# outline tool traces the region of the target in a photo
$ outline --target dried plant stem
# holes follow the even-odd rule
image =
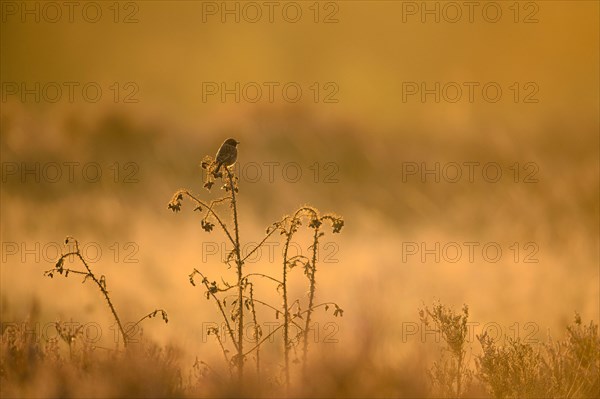
[[[290,383],[289,364],[289,351],[291,344],[289,337],[290,314],[288,304],[287,275],[287,271],[288,265],[292,259],[297,258],[288,259],[289,246],[293,236],[300,224],[300,220],[302,213],[309,213],[317,217],[316,211],[310,207],[302,207],[296,211],[291,219],[289,229],[286,233],[286,241],[284,246],[283,263],[283,276],[282,280],[283,284],[283,299],[284,321],[283,327],[284,331],[284,370],[285,374],[286,388],[289,388]]]
[[[186,190],[178,190],[167,206],[175,213],[181,211],[181,201],[184,196],[191,198],[197,205],[195,209],[205,213],[200,225],[209,234],[217,222],[234,247],[223,261],[230,269],[235,261],[236,284],[230,284],[223,280],[224,288],[219,287],[215,281],[210,282],[203,276],[203,284],[207,287],[206,298],[213,297],[227,326],[227,333],[232,340],[236,353],[228,357],[225,347],[227,344],[221,339],[219,343],[233,371],[233,367],[237,368],[238,390],[242,387],[244,380],[244,368],[247,355],[255,351],[257,377],[260,379],[261,373],[261,345],[281,328],[283,332],[283,341],[285,386],[288,393],[290,386],[290,349],[296,354],[300,341],[304,337],[304,360],[306,364],[308,349],[308,340],[307,329],[310,325],[313,309],[324,305],[327,312],[329,303],[314,305],[318,238],[324,234],[318,228],[326,218],[332,222],[333,233],[338,233],[344,224],[343,218],[333,215],[320,216],[318,210],[309,206],[303,206],[297,209],[292,216],[286,216],[270,225],[261,239],[248,253],[242,257],[237,202],[238,179],[229,168],[225,168],[223,173],[217,173],[214,169],[217,161],[207,155],[201,165],[209,174],[203,186],[210,191],[216,180],[220,178],[222,183],[221,189],[226,191],[227,195],[209,203],[200,200]],[[260,249],[276,231],[284,235],[283,264],[282,277],[276,278],[264,273],[251,273],[244,275],[244,263]],[[308,309],[303,311],[304,300],[296,299],[291,303],[289,281],[289,274],[293,268],[302,265],[309,280],[309,292]],[[302,225],[303,219],[307,219],[309,228],[314,230],[313,252],[312,257],[300,255],[290,256],[291,241]],[[256,298],[254,279],[250,282],[250,277],[260,277],[276,283],[277,290],[282,296],[282,304],[273,306]],[[283,313],[283,323],[264,337],[257,315],[257,304],[273,310],[277,320]],[[230,203],[230,209],[233,226],[227,227],[215,209],[216,205],[227,201]],[[249,350],[244,350],[244,322],[251,319],[254,324],[254,338],[250,342],[255,345]],[[230,298],[234,298],[230,315],[226,314],[225,309]],[[342,316],[343,310],[333,303],[335,307],[334,316]],[[190,282],[195,286],[193,276],[201,273],[195,269],[190,276]],[[298,327],[298,333],[291,336],[291,327]],[[230,294],[220,295],[230,290],[236,290]],[[303,319],[304,314],[308,314],[308,320]]]
[[[242,260],[243,262],[247,259],[259,249],[263,246],[267,239],[277,231],[279,231],[278,230],[277,226],[284,221],[277,223],[275,223],[276,228],[274,228],[269,232],[265,236],[261,241],[261,242],[257,244],[255,248],[254,248],[249,252],[246,255]],[[285,217],[284,220],[285,222]]]
[[[225,313],[223,305],[221,300],[216,296],[211,288],[208,283],[208,279],[199,271],[196,268],[190,276],[190,281],[193,281],[193,276],[198,273],[202,278],[202,282],[205,286],[210,296],[214,299],[217,304],[223,318],[226,324],[227,331],[235,347],[236,351],[240,352],[238,351],[238,344],[234,336],[234,331],[230,324],[229,319]]]
[[[89,278],[97,285],[103,295],[116,322],[120,333],[123,339],[124,348],[126,349],[129,341],[129,337],[128,333],[132,330],[147,318],[151,318],[160,313],[161,316],[165,323],[168,323],[168,317],[166,311],[162,309],[157,309],[143,317],[129,328],[126,332],[114,306],[111,300],[107,289],[105,276],[103,275],[98,279],[91,269],[87,262],[81,253],[79,246],[79,241],[68,235],[65,241],[65,246],[71,242],[75,245],[75,249],[62,254],[57,261],[54,269],[45,271],[43,274],[53,279],[54,274],[57,273],[68,277],[69,274],[84,275],[83,283]],[[79,258],[85,269],[85,271],[64,268],[64,260],[71,256]],[[116,346],[116,352],[119,348],[119,342],[117,339]]]
[[[75,256],[79,258],[87,271],[86,278],[88,277],[92,279],[93,281],[98,287],[102,293],[118,326],[120,332],[123,338],[123,344],[125,348],[127,348],[128,338],[125,332],[122,324],[119,317],[106,289],[104,284],[94,275],[86,261],[80,253],[78,241],[68,236],[67,240],[72,239],[75,244],[75,251],[67,253],[61,256],[62,257],[58,261],[60,265],[64,259],[69,256]],[[80,272],[79,274],[85,274]],[[118,340],[116,344],[118,346]]]
[[[213,205],[229,198],[230,197],[226,197],[216,200],[212,201],[210,204],[206,204],[206,203],[197,198],[186,189],[182,189],[175,193],[174,199],[175,198],[180,195],[184,194],[194,201],[198,205],[207,208],[207,214],[212,214],[215,218],[231,242],[235,247],[236,243],[226,226],[222,221],[218,215],[213,209]],[[234,203],[236,201],[233,199]]]
[[[283,298],[283,306],[284,322],[283,327],[284,331],[283,335],[284,347],[284,367],[286,387],[289,388],[290,379],[289,370],[289,349],[290,345],[289,340],[289,325],[290,317],[288,307],[287,279],[288,257],[289,246],[293,235],[294,223],[294,218],[287,234],[283,256],[283,276],[282,280]]]
[[[303,337],[303,375],[305,379],[307,375],[308,342],[308,335],[309,331],[316,288],[316,277],[315,279],[317,258],[319,232],[319,227],[317,226],[314,230],[312,250],[312,262],[308,268],[307,272],[310,282],[309,297],[309,301]]]
[[[285,326],[285,324],[282,324],[275,328],[256,345],[246,352],[245,351],[244,356],[245,356],[253,352],[257,348],[265,342],[277,332]],[[296,313],[291,319],[290,322],[301,328],[299,325],[294,322],[294,320],[307,312],[308,310]],[[325,306],[334,305],[332,306],[337,306],[337,304],[333,302],[326,302],[328,303],[323,303],[316,305],[312,308],[313,310],[320,307]]]
[[[255,344],[257,344],[260,338],[259,331],[260,331],[256,316],[256,311],[254,301],[254,291],[253,284],[249,282],[250,288],[250,306],[252,314],[254,326],[254,332]],[[256,346],[256,366],[257,378],[260,382],[260,348]]]
[[[243,348],[243,332],[244,308],[242,303],[243,297],[243,263],[241,256],[239,234],[238,216],[237,212],[236,189],[234,185],[233,175],[229,169],[226,169],[228,174],[231,194],[231,202],[233,210],[234,223],[235,243],[234,242],[237,269],[238,285],[238,303],[239,313],[237,318],[238,326],[238,343],[237,347],[238,355],[237,357],[238,375],[239,382],[241,383],[243,379],[243,369],[244,365]]]
[[[252,299],[251,297],[247,296],[244,295],[243,298],[248,300],[251,301],[251,299],[254,303],[262,305],[279,313],[279,309],[263,301],[256,299]],[[301,331],[303,331],[303,327],[294,321],[294,317],[290,319],[290,324],[294,324]],[[236,293],[235,295],[231,295],[226,297],[226,299],[234,297],[238,298]],[[293,303],[290,307],[290,309],[293,305]],[[304,312],[300,313],[303,314]]]
[[[216,338],[224,356],[226,363],[228,366],[230,377],[232,377],[232,370],[231,363],[227,354],[227,351],[224,346],[218,331],[217,330],[214,334]]]
[[[245,276],[244,279],[254,276],[262,277],[273,281],[280,285],[284,284],[281,281],[270,276],[266,275],[262,273],[250,273]]]

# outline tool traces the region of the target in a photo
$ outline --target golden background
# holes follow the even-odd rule
[[[204,232],[189,202],[176,216],[165,208],[174,191],[183,186],[210,198],[218,194],[202,190],[201,158],[214,155],[221,142],[230,135],[240,141],[239,165],[262,164],[258,182],[241,175],[239,196],[241,240],[257,242],[270,223],[305,203],[343,216],[346,223],[341,235],[326,235],[326,241],[334,243],[336,263],[320,264],[317,298],[336,301],[346,310],[342,319],[319,313],[317,321],[337,323],[336,344],[320,343],[322,350],[338,359],[363,357],[372,367],[383,368],[416,362],[425,368],[436,346],[404,334],[403,323],[418,323],[418,308],[436,299],[458,308],[467,302],[472,320],[481,325],[495,321],[506,335],[532,321],[537,327],[533,338],[544,341],[548,330],[561,332],[577,310],[584,320],[598,320],[599,311],[599,139],[599,3],[587,1],[541,1],[535,23],[522,22],[530,10],[522,2],[517,24],[509,2],[498,2],[504,14],[498,23],[487,23],[477,7],[471,24],[465,15],[456,23],[403,14],[404,1],[344,1],[319,4],[319,23],[314,23],[313,2],[298,2],[304,14],[298,23],[287,23],[277,7],[271,24],[264,13],[259,23],[204,15],[202,1],[135,2],[137,9],[122,1],[117,24],[109,2],[99,2],[103,13],[99,23],[86,23],[76,10],[73,24],[64,15],[56,24],[4,14],[1,29],[1,152],[3,167],[1,205],[3,256],[1,268],[2,322],[29,318],[35,302],[42,323],[58,319],[100,323],[106,347],[111,345],[111,318],[95,287],[71,279],[42,277],[42,272],[54,266],[55,248],[67,234],[102,247],[102,257],[93,267],[106,276],[111,296],[127,321],[158,306],[167,309],[171,323],[145,322],[144,337],[181,347],[185,366],[198,356],[220,362],[218,347],[210,337],[201,342],[202,323],[219,320],[214,306],[186,278],[194,267],[234,278],[215,255],[203,261],[203,242],[225,243],[222,234]],[[410,256],[403,262],[402,242],[438,243],[496,242],[504,251],[499,263],[486,262],[477,251],[474,263],[468,261],[465,250],[457,263]],[[458,183],[402,176],[408,161],[427,165],[472,162],[501,164],[503,177],[498,183],[487,183],[478,172],[472,184],[464,176]],[[233,96],[202,98],[205,82],[234,83],[296,82],[303,88],[301,101],[290,103],[276,89],[275,100],[234,101]],[[433,83],[496,82],[504,89],[498,103],[486,102],[477,88],[472,103],[465,94],[456,102],[414,96],[403,102],[403,82]],[[98,103],[86,102],[78,89],[71,103],[64,92],[57,103],[7,93],[7,82],[26,83],[97,82],[103,90]],[[103,174],[98,184],[84,180],[79,166],[71,183],[64,166],[58,183],[19,176],[23,163],[44,165],[53,162],[99,163]],[[301,178],[292,184],[282,170],[287,163],[300,164]],[[527,242],[536,244],[538,263],[523,263]],[[529,161],[537,165],[536,183],[523,183]],[[527,82],[537,86],[536,103],[524,103]],[[129,242],[135,243],[137,264],[123,262]],[[277,272],[280,263],[263,261],[249,267]],[[338,88],[334,103],[323,102],[330,81]],[[135,183],[125,183],[126,163],[135,163]],[[272,182],[268,180],[266,162],[278,162]],[[136,104],[123,101],[132,87],[137,87]],[[516,241],[521,248],[518,263],[509,248]],[[315,102],[310,86],[318,81],[320,100]],[[116,81],[121,89],[117,103],[110,88]],[[521,89],[517,103],[510,87],[516,81]],[[516,183],[510,167],[517,162],[521,173]],[[325,182],[329,168],[335,166],[334,182]],[[121,22],[132,9],[137,23]],[[322,22],[333,9],[337,23]],[[8,163],[19,167],[16,176],[7,172]],[[19,246],[15,255],[6,251],[11,242]],[[114,163],[120,173],[115,184]],[[121,249],[115,260],[114,243]],[[315,162],[320,172],[315,182]],[[302,285],[293,292],[302,296]]]

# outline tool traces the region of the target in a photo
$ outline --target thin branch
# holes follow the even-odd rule
[[[245,356],[249,354],[254,350],[261,345],[268,339],[276,332],[283,327],[284,327],[284,324],[282,324],[270,332],[267,336],[251,349],[244,353],[244,357]],[[332,305],[336,306],[338,305],[333,302],[329,302],[325,303],[322,303],[313,307],[312,310],[322,306]],[[306,310],[295,314],[294,314],[291,320],[293,323],[293,320],[297,318],[301,315],[306,313],[309,309]]]
[[[259,331],[262,333],[262,331],[259,326],[257,320],[256,315],[256,311],[254,301],[254,295],[253,284],[249,282],[250,288],[250,303],[254,326],[254,333],[255,343],[259,343],[258,342],[260,338]],[[256,350],[256,364],[257,378],[260,382],[260,351],[258,347]]]
[[[160,311],[162,319],[167,323],[168,321],[167,314],[165,310],[163,309],[157,309],[140,318],[135,324],[134,324],[129,328],[127,332],[129,333],[131,331],[141,323],[144,319],[155,317]]]
[[[284,284],[279,280],[277,279],[267,275],[260,273],[251,273],[246,275],[245,274],[244,279],[246,279],[252,276],[257,276],[269,279],[281,285]]]
[[[226,363],[228,366],[228,368],[230,376],[232,376],[231,363],[231,362],[227,354],[227,351],[224,346],[218,332],[218,328],[217,330],[216,328],[214,334],[222,350]]]
[[[125,349],[127,346],[127,342],[128,338],[124,330],[121,322],[118,316],[114,306],[105,287],[104,279],[102,277],[102,282],[98,280],[81,254],[78,241],[69,235],[64,242],[67,243],[72,240],[75,245],[75,251],[70,252],[61,256],[57,262],[56,270],[62,273],[63,269],[62,266],[64,259],[70,256],[75,256],[79,258],[87,271],[87,273],[68,270],[80,274],[86,275],[86,278],[90,277],[99,288],[103,295],[114,317],[123,338]]]
[[[284,222],[287,218],[286,216],[282,221],[275,223],[273,229],[265,236],[261,242],[257,244],[258,245],[241,260],[244,261],[247,259],[263,245],[270,236],[280,229],[280,224]]]
[[[231,197],[226,197],[219,199],[211,201],[211,204],[209,205],[197,198],[186,189],[184,189],[177,192],[176,195],[180,194],[184,194],[196,202],[197,204],[207,208],[207,214],[210,212],[215,218],[234,246],[236,245],[234,240],[225,225],[222,221],[218,215],[212,208],[213,204],[220,202],[223,200],[228,199]]]
[[[189,276],[192,283],[194,274],[199,274],[202,278],[202,282],[205,286],[209,295],[213,297],[218,306],[224,320],[226,324],[228,332],[237,352],[238,348],[237,343],[234,337],[233,330],[229,322],[229,320],[225,313],[221,302],[212,291],[208,284],[208,280],[201,272],[196,269],[194,269],[192,274]]]
[[[268,308],[277,312],[281,312],[278,309],[267,303],[257,299],[254,299],[255,302]],[[296,323],[292,320],[289,321],[296,326],[301,330],[303,330],[302,326]],[[236,294],[233,294],[226,296],[225,299],[234,297],[238,296]],[[245,299],[252,299],[248,296],[243,295],[245,296],[242,297]],[[299,313],[303,315],[304,312]]]

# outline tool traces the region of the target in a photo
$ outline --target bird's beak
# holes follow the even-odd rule
[[[239,146],[240,142],[241,141],[236,141],[236,145],[237,143]]]

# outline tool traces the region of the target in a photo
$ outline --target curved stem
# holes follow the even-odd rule
[[[277,226],[276,228],[273,228],[263,239],[260,243],[258,243],[256,247],[251,250],[242,260],[243,261],[245,261],[247,259],[263,245],[266,241],[274,232],[278,230]]]
[[[144,320],[148,318],[154,317],[160,311],[164,321],[165,319],[166,321],[166,311],[163,309],[157,309],[152,312],[149,313],[141,318],[128,329],[128,332],[132,331],[135,327],[136,327]]]
[[[90,277],[99,288],[103,295],[111,311],[120,331],[123,338],[125,349],[127,346],[127,342],[128,338],[124,330],[115,308],[110,299],[108,292],[105,287],[100,280],[98,280],[91,270],[89,266],[81,254],[79,249],[79,245],[77,240],[71,237],[67,237],[67,242],[70,238],[74,241],[76,249],[74,251],[61,256],[59,263],[63,259],[69,256],[77,256],[81,261],[87,271],[86,277]],[[86,273],[80,272],[81,275]],[[117,346],[118,348],[118,341]]]
[[[231,339],[236,350],[238,350],[238,345],[234,337],[233,330],[229,322],[229,320],[225,313],[221,302],[211,290],[208,284],[208,280],[201,272],[195,269],[190,277],[192,279],[194,274],[198,274],[203,278],[202,282],[205,286],[207,288],[207,292],[211,295],[217,304],[224,320],[225,320],[226,326]]]
[[[298,254],[300,255],[296,255],[288,259],[289,264],[290,263],[302,260],[309,261],[309,258],[304,255]]]
[[[183,189],[185,190],[181,190],[176,194],[184,194],[196,202],[197,204],[207,208],[207,214],[210,213],[213,215],[233,245],[235,246],[235,242],[233,238],[223,222],[218,215],[211,207],[216,203],[229,199],[229,197],[225,197],[217,200],[212,201],[210,205],[209,205],[202,201],[197,198],[188,191],[189,190]]]
[[[271,331],[270,333],[257,344],[245,353],[244,352],[244,356],[245,356],[251,353],[261,345],[272,336],[280,329],[284,326],[282,325],[279,326]]]
[[[251,273],[244,276],[244,279],[246,279],[249,277],[253,276],[257,276],[269,279],[279,284],[283,284],[281,281],[270,276],[260,273]]]
[[[255,302],[277,312],[279,312],[279,310],[273,306],[263,301],[255,299],[253,299],[254,303]],[[303,327],[298,324],[292,320],[291,318],[290,323],[295,325],[299,330],[303,331]],[[224,298],[237,297],[237,294],[233,295],[230,295]],[[252,298],[249,297],[244,295],[243,298],[252,300]],[[306,312],[302,312],[299,314],[303,314]],[[293,306],[293,305],[294,304],[290,305]],[[295,303],[298,301],[294,302]]]
[[[273,330],[255,346],[243,354],[245,356],[249,354],[254,350],[261,345],[272,336],[280,329],[286,325],[284,323]],[[313,310],[319,307],[329,305],[337,305],[333,302],[325,302],[327,303],[323,303],[316,305],[312,308]],[[293,320],[305,313],[308,312],[308,308],[307,310],[300,312],[296,314],[292,317],[291,322],[297,325]]]

